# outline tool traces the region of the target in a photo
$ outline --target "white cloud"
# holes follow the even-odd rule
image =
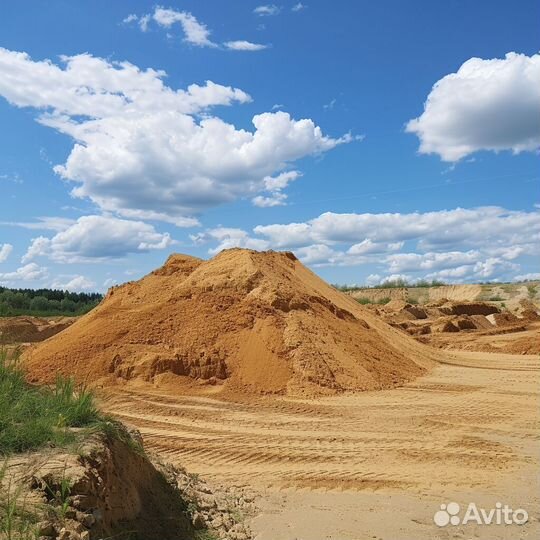
[[[63,290],[67,290],[71,292],[79,292],[91,290],[95,288],[96,284],[91,280],[82,275],[76,275],[74,276],[68,276],[66,281],[63,276],[59,276],[50,284],[50,288],[55,289]]]
[[[34,263],[29,263],[12,272],[0,273],[0,283],[5,284],[10,284],[18,282],[38,281],[47,278],[47,268],[41,267]]]
[[[3,243],[5,244],[0,244],[0,263],[2,263],[6,261],[11,253],[13,249],[13,245],[12,245],[8,243]]]
[[[46,230],[61,231],[66,229],[76,221],[73,219],[58,217],[38,217],[35,222],[0,222],[0,225],[20,227],[31,230]]]
[[[492,249],[528,246],[529,249],[540,242],[540,215],[536,212],[512,211],[497,207],[478,207],[480,208],[446,210],[421,213],[417,212],[406,214],[395,213],[365,214],[346,213],[340,214],[328,212],[304,223],[275,224],[255,227],[254,232],[258,235],[266,237],[274,246],[286,248],[315,243],[337,244],[342,243],[357,243],[368,239],[374,242],[389,242],[418,241],[418,248],[422,251],[447,251],[452,248],[488,246]]]
[[[129,14],[129,15],[125,17],[122,21],[122,23],[127,24],[129,24],[138,20],[138,16],[135,14]]]
[[[377,274],[371,274],[369,275],[368,275],[365,281],[367,286],[372,286],[380,284],[382,277],[381,275]]]
[[[538,273],[530,273],[518,275],[514,276],[513,280],[516,281],[533,281],[540,280],[540,272]]]
[[[256,7],[253,11],[253,13],[259,16],[274,16],[279,14],[282,8],[274,4],[269,4],[267,5],[261,5]]]
[[[264,190],[268,192],[270,196],[257,196],[252,199],[253,205],[260,207],[266,207],[281,206],[286,204],[287,195],[281,192],[288,186],[288,184],[299,178],[302,175],[300,171],[293,170],[280,173],[280,174],[274,177],[268,176],[263,179]]]
[[[244,40],[234,40],[226,41],[221,45],[210,38],[211,32],[205,24],[201,22],[193,15],[189,12],[156,6],[153,13],[146,14],[140,18],[134,14],[127,16],[122,22],[126,24],[138,22],[139,27],[143,32],[147,32],[152,21],[162,28],[169,30],[176,24],[181,26],[184,37],[184,41],[189,44],[198,47],[221,48],[236,51],[259,51],[267,48],[267,45],[254,43]],[[168,32],[167,37],[173,37]]]
[[[347,253],[351,255],[357,255],[378,254],[390,251],[395,251],[401,249],[403,246],[403,242],[387,243],[376,243],[369,239],[364,239],[362,242],[354,244],[347,250]]]
[[[212,106],[249,102],[250,96],[241,90],[207,81],[204,86],[190,85],[187,90],[175,90],[163,84],[164,72],[149,69],[144,71],[126,62],[112,63],[86,54],[63,58],[64,69],[48,61],[34,62],[26,54],[0,49],[0,92],[12,105],[40,109],[39,122],[73,138],[76,142],[65,164],[56,166],[55,170],[63,179],[75,183],[72,196],[90,199],[104,211],[141,219],[160,219],[179,222],[205,209],[246,196],[254,196],[265,190],[264,179],[280,172],[289,164],[305,156],[319,154],[354,139],[349,134],[337,139],[326,136],[310,119],[293,120],[286,112],[264,113],[252,117],[254,131],[242,130],[208,113]]]
[[[474,276],[480,278],[485,279],[499,276],[506,270],[518,271],[521,267],[517,264],[513,263],[494,257],[490,257],[485,260],[477,262],[473,267]]]
[[[110,217],[94,215],[81,217],[73,225],[50,238],[41,236],[33,239],[21,262],[26,262],[38,256],[45,256],[56,262],[71,262],[96,261],[111,258],[118,258],[131,253],[138,253],[168,248],[173,242],[168,233],[163,234],[156,231],[153,226],[139,221],[131,221]]]
[[[459,265],[469,265],[477,263],[482,259],[481,251],[473,250],[465,252],[460,251],[444,252],[430,252],[421,254],[415,253],[405,253],[393,254],[386,257],[385,261],[388,265],[389,271],[394,272],[410,271],[429,270],[427,271],[442,269],[453,268]]]
[[[227,49],[239,51],[259,51],[268,48],[268,45],[254,43],[244,40],[238,40],[234,41],[228,41],[223,44]]]
[[[251,238],[246,231],[236,228],[220,227],[208,230],[204,233],[199,233],[191,236],[191,238],[196,245],[200,245],[212,241],[218,241],[218,246],[211,248],[207,251],[212,255],[222,250],[237,247],[260,250],[264,250],[268,248],[268,243],[264,240]]]
[[[380,284],[399,281],[404,281],[409,283],[413,283],[415,281],[411,276],[404,274],[392,274],[382,278],[379,283]]]
[[[540,146],[540,124],[538,120],[540,97],[540,53],[529,56],[511,52],[503,59],[488,59],[471,58],[462,65],[457,72],[447,75],[436,83],[428,96],[421,116],[408,122],[406,131],[417,135],[420,140],[420,153],[426,154],[437,153],[445,161],[457,161],[474,152],[481,150],[497,151],[510,150],[515,153],[537,150]]]
[[[150,14],[142,15],[139,19],[139,25],[140,29],[144,32],[148,32],[148,27],[151,21],[152,17]]]
[[[223,231],[234,231],[234,235],[227,234],[227,246],[210,231],[191,237],[198,243],[220,242],[217,247],[210,247],[210,252],[214,253],[232,244],[253,247],[257,249],[292,249],[302,261],[315,267],[330,266],[358,266],[367,264],[376,267],[379,273],[372,273],[368,284],[372,284],[402,276],[412,282],[422,278],[454,281],[507,280],[520,271],[520,257],[540,255],[540,216],[537,212],[511,211],[497,207],[479,207],[481,208],[445,210],[436,212],[401,214],[344,214],[326,213],[304,223],[274,224],[254,227],[252,234],[241,229],[219,229]]]
[[[103,283],[103,287],[104,287],[108,288],[117,284],[118,282],[116,279],[112,278],[107,278]]]
[[[282,206],[286,204],[287,195],[280,192],[276,192],[268,196],[264,196],[260,195],[253,198],[252,201],[253,205],[258,207],[265,208],[278,206]]]
[[[10,182],[16,184],[22,184],[23,182],[18,173],[13,173],[15,174],[0,174],[0,181]]]
[[[333,109],[337,101],[336,98],[334,98],[328,103],[323,105],[323,108],[327,110],[329,110]]]
[[[299,2],[292,6],[291,11],[296,12],[302,11],[303,10],[309,7],[301,2]]]
[[[180,24],[185,35],[184,40],[189,43],[201,47],[217,47],[218,45],[210,40],[210,32],[205,24],[198,21],[191,13],[183,11],[178,11],[171,9],[167,9],[157,6],[152,16],[156,23],[165,28],[169,28],[176,23]]]
[[[317,265],[320,264],[331,264],[341,257],[341,254],[335,251],[328,246],[323,244],[315,244],[308,246],[299,248],[295,250],[295,255],[305,264]]]

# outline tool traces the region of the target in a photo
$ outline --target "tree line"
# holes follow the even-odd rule
[[[71,316],[84,314],[92,309],[102,300],[103,296],[98,293],[77,293],[66,291],[50,289],[13,289],[0,287],[0,316],[33,315],[38,316],[61,315]]]

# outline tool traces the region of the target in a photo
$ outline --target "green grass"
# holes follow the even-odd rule
[[[489,301],[498,302],[498,301],[502,301],[505,299],[499,295],[497,295],[489,298]]]
[[[73,428],[81,428],[97,426],[105,420],[96,407],[93,394],[83,386],[76,387],[71,380],[59,377],[51,387],[37,387],[28,384],[18,364],[20,354],[17,350],[10,353],[5,349],[0,349],[0,455],[5,455],[32,450],[45,446],[64,446],[76,440],[78,436]]]

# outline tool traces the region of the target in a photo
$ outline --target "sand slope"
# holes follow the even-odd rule
[[[429,349],[389,326],[349,297],[333,289],[300,263],[292,253],[267,252],[233,249],[224,251],[208,261],[182,255],[172,255],[163,267],[136,282],[113,288],[98,307],[62,333],[30,350],[25,356],[30,379],[42,382],[51,380],[58,372],[91,382],[110,383],[139,380],[173,384],[201,381],[226,390],[258,393],[329,394],[347,390],[363,390],[387,388],[402,384],[425,372],[433,362]]]

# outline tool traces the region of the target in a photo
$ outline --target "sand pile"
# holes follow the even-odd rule
[[[45,340],[70,326],[74,322],[75,318],[67,317],[58,317],[51,319],[27,316],[20,316],[16,317],[10,317],[0,318],[0,344],[8,344],[38,342]]]
[[[183,384],[187,381],[221,385],[228,390],[261,393],[314,394],[385,388],[401,384],[425,372],[433,363],[432,352],[399,331],[390,327],[351,298],[335,290],[302,265],[292,253],[267,252],[233,249],[224,251],[208,261],[182,255],[172,255],[164,266],[140,280],[111,289],[101,304],[64,332],[28,351],[26,359],[30,379],[43,382],[51,380],[58,372],[95,383],[108,384],[142,380],[156,383]]]

